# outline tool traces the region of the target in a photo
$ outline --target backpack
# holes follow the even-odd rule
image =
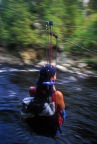
[[[24,119],[25,118],[37,116],[50,116],[54,115],[55,111],[55,102],[51,102],[47,100],[43,99],[42,100],[38,99],[35,97],[27,97],[23,99],[21,109],[21,115]]]
[[[21,112],[21,116],[25,118],[37,116],[50,116],[54,115],[55,111],[55,102],[53,102],[51,101],[51,97],[54,92],[53,90],[53,86],[54,82],[52,81],[48,81],[50,82],[43,82],[42,86],[44,91],[45,91],[45,94],[43,98],[37,97],[39,96],[31,97],[27,97],[23,99],[22,103]]]

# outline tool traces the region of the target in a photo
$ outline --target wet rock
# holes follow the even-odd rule
[[[59,45],[57,49],[59,53],[60,52],[63,52],[64,50],[64,45]]]
[[[42,29],[42,27],[40,23],[32,23],[32,28],[35,29]]]
[[[67,59],[67,55],[63,53],[62,53],[58,55],[57,59],[58,63],[65,63],[65,62]]]
[[[41,62],[37,63],[37,65],[42,66],[46,65],[48,63],[45,61],[39,61]]]
[[[89,75],[93,75],[94,73],[91,71],[86,70],[85,72],[84,70],[84,73]]]
[[[69,73],[74,73],[74,71],[72,70],[68,70]]]
[[[57,69],[62,71],[63,72],[67,72],[69,70],[67,68],[60,65],[55,66],[57,67]]]
[[[68,68],[72,66],[71,65],[66,63],[67,64],[63,64],[61,65]]]
[[[65,60],[65,63],[73,65],[72,64],[75,62],[73,60],[68,58],[68,59]]]
[[[89,75],[79,72],[76,73],[79,78],[85,79],[89,77]]]
[[[36,57],[36,52],[34,50],[30,49],[29,50],[22,52],[19,53],[22,59],[25,64],[32,64],[33,60],[34,62],[35,60],[37,56]]]
[[[69,77],[68,78],[69,82],[76,82],[77,80],[75,77],[71,76]]]
[[[81,70],[79,68],[71,67],[71,69],[75,72],[79,72]]]
[[[82,68],[86,68],[88,65],[85,63],[78,63],[77,67]]]

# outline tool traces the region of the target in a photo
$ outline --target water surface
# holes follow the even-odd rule
[[[84,77],[74,74],[67,73],[57,72],[57,77],[56,86],[58,90],[62,91],[66,105],[67,118],[63,125],[63,129],[62,127],[63,132],[60,138],[60,139],[55,140],[44,136],[40,136],[36,134],[27,127],[27,125],[20,120],[20,106],[23,98],[29,96],[28,90],[31,85],[35,85],[36,79],[37,81],[38,72],[38,68],[35,68],[31,66],[23,66],[15,65],[1,64],[0,67],[0,144],[54,144],[96,144],[97,142],[97,77]]]

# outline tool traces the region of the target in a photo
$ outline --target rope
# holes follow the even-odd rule
[[[30,18],[34,18],[33,17],[27,14],[23,14],[25,13],[19,11],[12,8],[10,8],[6,6],[0,4],[0,6],[5,7],[3,8],[9,9],[16,12],[24,15]]]
[[[58,39],[57,40],[58,36],[52,32],[52,27],[53,23],[53,22],[51,21],[47,22],[46,26],[46,30],[48,30],[48,25],[50,29],[50,30],[49,34],[48,32],[46,33],[50,35],[49,44],[49,56],[48,58],[47,51],[46,49],[47,61],[47,63],[49,58],[49,61],[50,65],[52,62],[52,37],[53,35],[56,39],[56,52],[55,57],[56,55],[55,60],[55,67],[57,64],[57,51]]]
[[[58,39],[56,37],[56,56],[55,67],[57,67],[57,49],[58,43]]]
[[[97,30],[97,28],[88,28],[80,26],[73,26],[62,24],[56,25],[56,24],[53,26],[65,26],[71,28],[78,28],[91,30]]]
[[[96,55],[97,55],[97,52],[90,50],[86,48],[74,43],[64,39],[64,40],[62,38],[58,38],[69,43],[74,45],[78,47],[88,51]]]
[[[52,59],[52,35],[50,34],[50,44],[49,57],[49,62],[51,65]],[[51,34],[52,29],[51,25],[50,28],[50,32]]]
[[[52,29],[53,21],[51,21],[47,22],[47,23],[49,27],[50,33],[49,31],[50,36],[49,45],[49,62],[51,65],[52,61]]]
[[[49,42],[48,44],[49,40],[48,29],[48,23],[46,24],[47,36],[47,44],[46,51],[46,55],[47,65],[49,62],[49,57],[48,50]]]
[[[58,38],[62,40],[63,41],[65,41],[78,47],[88,51],[92,53],[97,55],[97,52],[93,51],[79,45],[74,43],[62,38],[58,37],[59,36],[53,33],[51,33],[52,35],[53,36],[57,39]]]

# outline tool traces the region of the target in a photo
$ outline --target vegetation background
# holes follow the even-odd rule
[[[50,0],[1,0],[0,3],[0,44],[4,49],[9,48],[15,51],[17,47],[21,50],[23,51],[24,49],[29,47],[36,48],[36,45],[40,47],[45,48],[47,44],[48,36],[46,28],[46,22],[52,20],[53,22],[52,31],[60,37],[60,39],[58,39],[58,45],[62,45],[65,52],[72,55],[81,55],[84,61],[88,63],[93,63],[97,68],[97,55],[94,54],[80,47],[83,47],[91,51],[94,51],[94,53],[97,53],[97,0],[89,0],[88,4],[85,5],[84,1],[82,0]],[[56,42],[54,37],[52,41],[53,46],[54,46]]]

